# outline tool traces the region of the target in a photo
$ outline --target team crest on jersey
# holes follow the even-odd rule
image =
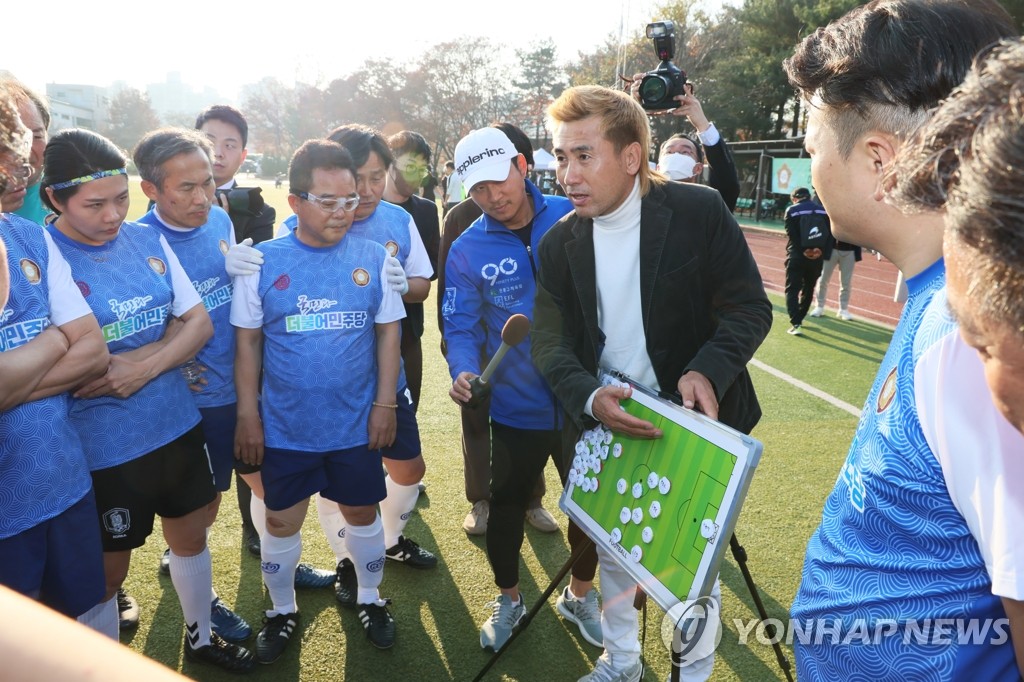
[[[290,278],[287,274],[283,274],[277,278],[273,284],[274,288],[280,291],[283,291],[289,288],[290,284]]]
[[[886,410],[892,403],[896,394],[896,386],[897,368],[894,367],[884,381],[878,395],[876,408],[876,412],[880,414]]]
[[[87,283],[83,281],[76,281],[75,283],[83,297],[87,297],[91,294],[91,289]]]
[[[37,285],[41,280],[41,269],[35,262],[24,257],[20,262],[20,269],[30,284]]]
[[[226,256],[230,248],[225,240],[219,240],[218,244],[220,252]]]
[[[370,283],[370,276],[368,271],[362,268],[356,268],[352,273],[353,282],[360,287],[364,287]]]
[[[152,269],[159,275],[163,275],[167,272],[167,267],[163,260],[159,258],[155,257],[148,257],[147,262]]]
[[[455,311],[456,297],[457,289],[453,287],[447,287],[445,290],[442,306],[442,316],[446,318],[450,317]]]
[[[124,537],[130,528],[130,514],[128,510],[124,508],[113,508],[102,515],[104,527],[113,537],[117,538]]]
[[[399,252],[399,245],[394,241],[390,240],[384,245],[389,254],[393,257],[397,257]]]

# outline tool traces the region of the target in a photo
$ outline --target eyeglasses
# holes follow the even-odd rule
[[[345,199],[333,198],[323,198],[307,192],[296,192],[295,196],[316,204],[322,210],[328,213],[334,213],[341,209],[347,212],[352,212],[358,207],[360,200],[358,195],[351,195]]]
[[[427,175],[429,171],[426,166],[415,165],[410,163],[406,165],[402,166],[396,164],[396,168],[401,174],[407,178],[417,178],[421,179]]]

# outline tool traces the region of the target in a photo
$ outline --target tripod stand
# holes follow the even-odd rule
[[[594,542],[588,537],[578,545],[530,610],[523,617],[513,630],[509,638],[501,649],[495,652],[473,680],[473,682],[480,682],[501,656],[507,651],[522,632],[526,630],[532,620],[544,605],[581,555]],[[730,548],[760,617],[762,621],[768,621],[768,614],[747,565],[747,554],[734,533],[730,539]],[[766,633],[772,641],[777,660],[788,682],[793,682],[790,663],[784,654],[776,636],[774,625],[766,624]],[[681,653],[674,646],[672,652],[671,682],[680,682]]]

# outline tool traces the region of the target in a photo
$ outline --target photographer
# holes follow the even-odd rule
[[[214,148],[214,162],[213,167],[214,179],[217,185],[216,196],[219,205],[228,212],[234,227],[236,244],[248,238],[253,244],[272,239],[276,217],[275,209],[264,203],[259,188],[239,188],[235,176],[247,155],[248,124],[239,111],[228,105],[213,105],[200,113],[196,120],[195,128],[207,136]]]
[[[708,185],[720,193],[730,211],[734,211],[740,190],[738,175],[732,155],[718,131],[705,115],[700,101],[694,96],[692,82],[683,85],[685,92],[673,98],[679,105],[672,109],[647,112],[652,116],[672,115],[685,117],[696,130],[701,145],[696,144],[689,136],[678,134],[671,137],[662,146],[659,156],[659,168],[674,180],[684,182],[696,182],[702,173],[705,162],[710,168]],[[691,175],[684,177],[676,177],[665,155],[680,154],[692,158],[695,163]],[[637,101],[641,101],[640,85],[646,73],[637,73],[632,78],[630,93]]]

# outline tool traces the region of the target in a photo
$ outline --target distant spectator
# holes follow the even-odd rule
[[[852,289],[852,281],[855,263],[862,260],[862,251],[861,247],[837,240],[833,235],[831,239],[832,249],[831,254],[823,260],[822,273],[818,282],[815,307],[810,313],[810,317],[822,317],[826,306],[829,281],[838,264],[840,271],[840,305],[837,317],[842,320],[848,321],[854,319],[849,311],[849,305]]]
[[[828,217],[822,205],[811,199],[810,191],[806,188],[797,188],[791,196],[793,203],[785,212],[785,227],[788,239],[787,244],[785,291],[787,311],[792,325],[787,332],[792,335],[802,335],[802,323],[810,308],[816,282],[821,275],[823,260],[831,254],[831,234]]]

